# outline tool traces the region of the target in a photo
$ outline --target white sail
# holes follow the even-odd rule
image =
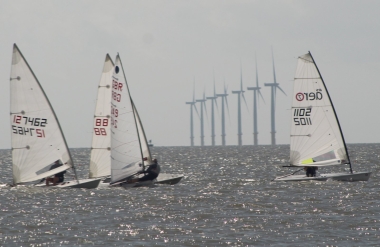
[[[139,137],[141,145],[141,149],[143,156],[144,161],[144,165],[145,167],[149,166],[152,162],[152,159],[149,146],[147,140],[143,126],[136,107],[134,103],[133,104],[133,108],[135,112],[136,121],[138,129]]]
[[[137,173],[138,172],[143,170],[142,161],[142,155],[136,121],[132,101],[119,55],[117,55],[113,74],[111,108],[111,184],[120,181]]]
[[[98,89],[98,93],[94,118],[92,143],[91,150],[89,178],[105,177],[111,175],[110,155],[111,125],[111,92],[112,78],[114,65],[112,60],[107,53]]]
[[[13,173],[13,180],[14,184],[35,181],[73,167],[71,156],[56,116],[39,82],[21,53],[16,44],[14,44],[12,62],[10,82],[11,101],[10,106],[10,110],[12,149]],[[63,165],[53,170],[49,171],[51,164],[57,160],[61,160]]]
[[[313,59],[310,53],[298,57],[298,63],[294,83],[291,122],[290,164],[296,166],[324,166],[341,164],[349,162],[343,138],[337,118],[333,108],[332,103],[324,83]]]

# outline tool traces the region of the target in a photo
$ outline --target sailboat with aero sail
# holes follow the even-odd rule
[[[324,81],[316,64],[310,52],[299,57],[294,81],[291,120],[290,166],[297,167],[304,167],[304,170],[337,165],[349,165],[349,172],[320,174],[315,177],[315,172],[311,172],[309,176],[305,175],[295,175],[295,172],[291,174],[275,178],[274,181],[294,181],[317,180],[325,180],[329,179],[341,181],[367,181],[372,172],[354,172],[352,166],[346,144],[337,115]]]
[[[13,51],[10,82],[10,88],[11,98],[10,109],[12,158],[13,178],[13,186],[23,184],[27,184],[36,181],[42,182],[46,178],[70,169],[72,169],[74,174],[75,180],[71,181],[63,181],[54,186],[49,186],[49,188],[95,188],[99,185],[100,179],[86,179],[78,180],[72,157],[55,113],[41,85],[22,54],[16,44],[14,44]],[[36,185],[44,188],[45,183]],[[52,163],[57,163],[53,170]]]

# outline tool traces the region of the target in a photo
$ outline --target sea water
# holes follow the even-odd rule
[[[335,181],[319,182],[314,181],[302,182],[273,182],[272,178],[293,172],[298,169],[281,167],[288,164],[289,152],[289,145],[268,146],[184,147],[153,147],[152,152],[162,166],[161,171],[167,173],[182,173],[186,175],[178,185],[159,185],[148,188],[133,188],[128,190],[120,188],[76,189],[46,189],[29,186],[6,187],[5,183],[12,183],[11,158],[11,150],[0,150],[1,162],[0,180],[3,184],[0,188],[0,246],[7,246],[378,246],[380,242],[380,199],[379,166],[380,144],[348,144],[354,171],[373,171],[369,182],[339,182]],[[88,178],[89,149],[71,149],[80,178]],[[348,169],[347,165],[331,168],[322,168],[319,172],[340,172]],[[72,179],[72,175],[66,173],[66,180]]]

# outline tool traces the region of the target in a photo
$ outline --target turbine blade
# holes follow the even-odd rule
[[[215,82],[215,73],[213,70],[213,75],[214,89],[214,93],[213,97],[216,97],[216,93]]]
[[[259,97],[260,95],[265,105],[265,99],[264,101],[263,95],[262,95],[260,90],[258,90]],[[259,101],[258,100],[258,102],[259,102]]]
[[[258,84],[259,86],[258,82],[259,84],[258,75],[257,62],[256,53],[255,55],[255,59],[256,67],[255,65],[256,69],[256,87],[259,87]]]
[[[229,109],[227,97],[228,96],[224,96],[224,97],[226,101],[226,105],[229,119],[230,126],[231,124],[231,119]]]
[[[273,65],[273,69],[274,83],[278,83],[276,81],[275,66],[274,59],[273,50],[273,46],[272,49],[272,57]]]
[[[214,99],[217,111],[219,114],[219,111],[217,101],[218,100]]]
[[[241,71],[241,84],[240,82],[241,86],[240,91],[243,91],[243,85],[242,72],[242,64],[240,60],[241,69],[240,73]]]
[[[205,101],[201,102],[201,104],[203,104],[205,111],[207,124],[209,124],[208,117],[207,109]]]
[[[193,87],[193,102],[195,102],[195,78],[194,76]]]
[[[283,88],[282,90],[279,86],[276,86],[277,88],[287,96],[288,95],[284,92]]]
[[[242,93],[242,96],[246,106],[247,110],[248,112],[249,110],[248,105],[245,98],[244,93]]]
[[[197,114],[199,118],[200,118],[200,117],[199,113],[195,104],[191,105],[194,107]]]

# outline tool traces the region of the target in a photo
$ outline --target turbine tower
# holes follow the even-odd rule
[[[201,106],[201,113],[200,117],[201,129],[201,146],[204,146],[204,126],[203,111],[203,107],[205,107],[206,115],[207,113],[205,102],[206,101],[205,94],[206,93],[203,93],[203,99],[197,100],[196,101],[196,102],[200,102]]]
[[[224,82],[224,94],[216,94],[217,97],[221,97],[222,102],[221,117],[221,122],[222,126],[221,130],[222,134],[222,146],[224,146],[226,145],[226,141],[225,124],[225,110],[224,106],[226,102],[227,109],[228,111],[228,103],[227,98],[228,94],[227,93],[227,89]]]
[[[215,75],[214,78],[214,96],[210,97],[208,97],[206,98],[211,100],[211,129],[212,133],[211,136],[212,140],[211,145],[214,146],[215,146],[215,129],[214,112],[214,104],[215,102],[217,108],[217,100],[216,102],[217,96],[215,90]]]
[[[273,48],[272,50],[272,53],[273,69],[274,82],[272,83],[264,83],[265,86],[267,86],[271,87],[271,145],[276,145],[276,141],[275,134],[276,134],[275,127],[275,104],[276,90],[277,88],[286,95],[286,94],[279,86],[279,85],[276,80],[275,68],[273,52]]]
[[[242,146],[242,130],[241,113],[241,95],[247,105],[244,95],[243,87],[242,74],[242,67],[241,70],[241,77],[240,90],[238,91],[232,91],[233,94],[238,94],[238,145],[241,146]]]
[[[253,127],[254,133],[253,131],[254,139],[254,145],[258,145],[258,134],[257,117],[257,104],[258,100],[257,99],[259,94],[265,103],[263,96],[260,91],[261,87],[259,87],[258,80],[258,79],[257,60],[255,56],[256,68],[256,87],[250,87],[246,88],[249,90],[253,90],[254,99],[253,100],[253,121],[254,125]]]
[[[187,102],[185,103],[190,105],[190,132],[191,146],[194,146],[194,135],[193,118],[193,109],[194,107],[199,117],[199,114],[196,107],[195,94],[195,83],[194,81],[193,92],[193,98],[192,102]]]

